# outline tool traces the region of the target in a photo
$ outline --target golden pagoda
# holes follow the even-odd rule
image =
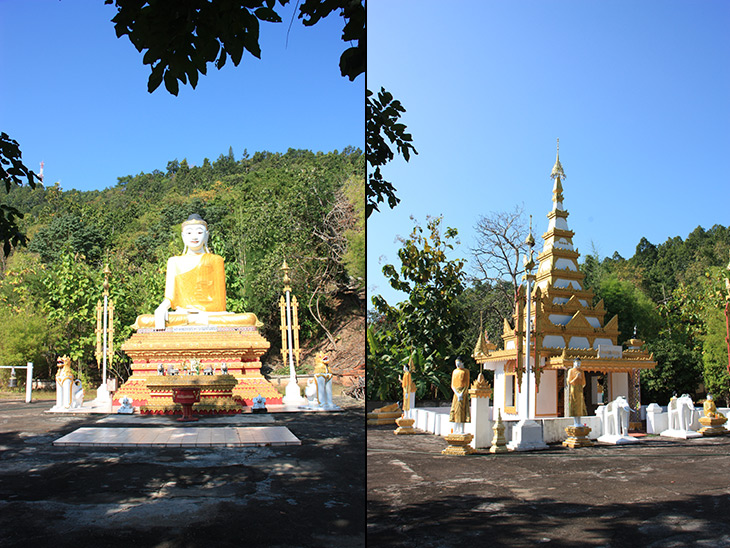
[[[565,174],[559,159],[559,149],[551,175],[553,181],[552,208],[548,214],[548,230],[543,234],[544,246],[538,257],[539,265],[531,297],[531,313],[530,372],[525,373],[525,285],[520,287],[513,317],[514,328],[505,319],[502,337],[504,350],[495,350],[486,344],[481,332],[472,357],[485,369],[494,370],[494,418],[500,408],[503,418],[546,418],[567,416],[567,395],[566,372],[578,359],[586,378],[584,397],[590,415],[599,405],[624,395],[634,408],[639,402],[639,370],[656,367],[653,356],[642,350],[643,341],[631,338],[627,350],[617,344],[619,333],[617,315],[604,324],[606,312],[602,299],[593,306],[594,292],[583,287],[584,275],[578,268],[579,253],[572,247],[574,232],[569,229],[567,221],[568,212],[563,205],[563,182]],[[525,382],[528,373],[531,377],[529,383]],[[524,394],[527,386],[532,394]]]

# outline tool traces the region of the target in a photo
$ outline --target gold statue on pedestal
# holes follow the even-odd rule
[[[704,416],[700,417],[699,422],[704,426],[698,431],[704,436],[725,435],[728,431],[724,426],[727,421],[727,417],[721,413],[717,411],[716,405],[711,394],[707,394],[707,398],[703,405]]]
[[[226,311],[226,291],[224,262],[222,257],[210,253],[207,247],[209,235],[207,223],[198,215],[191,215],[182,225],[182,237],[185,247],[183,254],[168,259],[164,298],[153,314],[138,316],[134,326],[138,331],[122,345],[122,349],[132,360],[132,375],[115,394],[113,402],[118,405],[125,396],[142,411],[172,413],[178,409],[172,398],[172,393],[156,394],[153,403],[148,381],[158,382],[158,375],[172,374],[184,369],[185,364],[194,361],[204,370],[220,369],[222,374],[230,374],[237,380],[231,397],[241,403],[250,406],[258,395],[265,397],[268,404],[281,404],[282,398],[276,389],[261,373],[260,359],[271,345],[258,331],[261,324],[253,313],[234,313]],[[215,405],[211,412],[235,412],[229,405]],[[204,389],[201,400],[214,396],[213,392],[206,394]]]
[[[170,257],[167,262],[165,297],[153,315],[140,315],[133,326],[135,329],[146,328],[163,329],[168,326],[193,325],[262,326],[253,313],[234,314],[226,311],[226,294],[224,260],[221,256],[210,253],[207,244],[209,237],[208,225],[198,214],[192,214],[182,225],[182,237],[185,247],[182,255]]]

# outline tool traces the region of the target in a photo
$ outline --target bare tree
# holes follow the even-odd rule
[[[527,225],[524,214],[524,207],[518,204],[512,212],[493,212],[486,216],[481,216],[475,225],[476,237],[476,246],[471,249],[474,258],[473,267],[476,278],[489,284],[497,290],[504,293],[507,298],[513,302],[517,299],[518,290],[524,270],[519,256],[526,252]],[[506,281],[512,283],[501,283]]]

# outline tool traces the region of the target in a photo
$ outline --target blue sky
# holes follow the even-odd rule
[[[351,82],[339,74],[339,55],[348,46],[340,40],[343,18],[334,15],[308,29],[296,18],[285,41],[294,4],[279,9],[285,22],[277,24],[261,23],[261,61],[247,54],[237,68],[229,62],[219,71],[209,64],[208,76],[201,76],[196,89],[182,85],[178,97],[170,95],[161,85],[152,95],[146,91],[149,69],[127,37],[117,39],[111,19],[117,10],[100,0],[83,2],[71,0],[0,0],[0,129],[20,143],[25,165],[36,171],[44,160],[46,186],[59,181],[63,189],[91,190],[115,186],[118,177],[165,168],[169,160],[186,158],[190,164],[201,165],[205,157],[213,161],[232,147],[237,160],[246,148],[250,154],[263,150],[284,152],[292,147],[326,152],[352,145],[364,150],[364,76]]]
[[[595,249],[602,258],[617,251],[628,259],[643,235],[657,245],[676,235],[684,238],[698,226],[730,225],[730,32],[730,3],[720,0],[693,1],[685,0],[591,2],[587,1],[499,1],[369,0],[368,5],[368,89],[376,90],[383,86],[401,100],[407,111],[403,117],[419,153],[408,164],[399,158],[383,169],[385,178],[394,182],[402,202],[393,211],[384,206],[368,220],[368,295],[382,294],[390,304],[402,299],[380,274],[383,263],[398,264],[396,235],[407,236],[413,228],[412,215],[425,227],[426,216],[444,215],[444,225],[458,228],[461,245],[451,256],[469,258],[477,219],[492,212],[513,210],[520,203],[533,218],[539,250],[551,205],[551,173],[559,137],[561,162],[565,170],[564,194],[575,245],[583,256]]]

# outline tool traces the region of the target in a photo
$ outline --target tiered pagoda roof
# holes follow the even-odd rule
[[[585,276],[578,267],[579,254],[573,247],[574,232],[569,229],[567,221],[568,212],[563,205],[563,181],[566,177],[558,155],[551,174],[553,181],[552,208],[548,214],[548,230],[543,234],[544,246],[538,257],[539,264],[533,288],[531,312],[532,340],[530,352],[545,359],[544,369],[558,369],[571,367],[575,359],[581,359],[583,370],[592,371],[615,372],[654,367],[653,356],[641,350],[638,339],[631,339],[629,349],[624,350],[616,344],[619,333],[617,315],[604,324],[606,313],[603,300],[593,305],[594,293],[583,286]],[[515,360],[514,368],[521,373],[524,360],[524,334],[525,285],[520,290],[514,313],[514,329],[505,319],[502,337],[504,344],[504,350],[495,350],[487,345],[481,334],[472,356],[480,363]],[[539,380],[540,366],[536,372]]]

